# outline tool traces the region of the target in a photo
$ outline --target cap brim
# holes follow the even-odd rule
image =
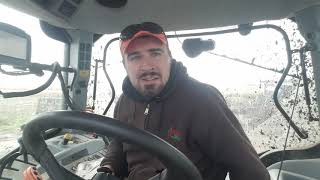
[[[131,42],[136,39],[140,37],[146,36],[150,36],[160,40],[162,43],[167,44],[167,40],[165,34],[161,33],[160,34],[156,34],[146,31],[141,31],[137,33],[133,36],[133,37],[127,40],[121,41],[120,42],[120,50],[123,55],[126,51],[126,50]]]

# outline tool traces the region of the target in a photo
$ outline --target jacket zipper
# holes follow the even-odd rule
[[[149,120],[150,108],[150,104],[147,104],[146,108],[144,112],[145,117],[144,126],[145,131],[146,130],[148,126]]]
[[[150,107],[150,103],[149,105],[148,103],[144,112],[144,115],[148,116]]]

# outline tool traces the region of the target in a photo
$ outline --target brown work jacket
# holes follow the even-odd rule
[[[118,119],[133,126],[150,132],[160,137],[175,147],[183,153],[193,162],[200,172],[204,180],[224,180],[228,171],[231,180],[269,180],[269,174],[265,167],[261,162],[257,154],[242,128],[238,120],[228,107],[222,95],[216,88],[193,79],[187,75],[185,67],[180,63],[173,60],[171,68],[171,74],[168,83],[160,95],[151,99],[144,99],[132,86],[127,77],[124,81],[123,86],[123,94],[117,103],[114,116]],[[129,180],[145,180],[155,175],[160,172],[165,168],[160,160],[136,146],[118,141],[115,138],[108,147],[108,152],[101,165],[110,164],[114,169],[116,174],[121,174],[123,170],[127,170],[129,174]]]

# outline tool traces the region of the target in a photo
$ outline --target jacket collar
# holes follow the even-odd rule
[[[181,62],[177,62],[176,60],[172,59],[169,79],[164,88],[159,94],[160,95],[151,98],[147,98],[141,95],[133,86],[130,81],[128,77],[125,78],[123,82],[122,89],[124,94],[135,101],[146,102],[148,103],[154,101],[161,101],[167,98],[175,89],[178,81],[184,80],[188,77],[186,68],[185,68]]]

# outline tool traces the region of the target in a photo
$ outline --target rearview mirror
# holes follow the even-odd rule
[[[182,47],[186,55],[191,58],[194,58],[201,54],[202,52],[212,50],[215,48],[215,42],[212,40],[211,39],[207,40],[203,40],[200,38],[193,38],[191,39],[185,39],[183,42]]]
[[[23,66],[24,65],[30,63],[31,57],[31,37],[26,33],[22,30],[18,28],[8,24],[2,23],[0,21],[0,65],[11,65],[15,67]]]

